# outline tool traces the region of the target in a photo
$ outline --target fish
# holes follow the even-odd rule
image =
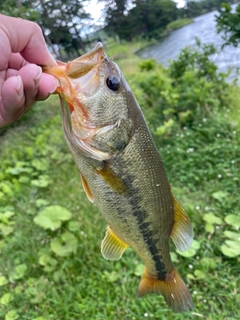
[[[61,99],[63,126],[64,133],[67,144],[79,171],[83,187],[88,199],[97,205],[108,225],[105,236],[101,244],[101,252],[103,257],[108,260],[119,260],[126,249],[130,246],[141,259],[144,265],[144,269],[137,292],[137,297],[142,297],[149,293],[159,294],[163,296],[168,306],[175,312],[185,312],[193,309],[193,302],[188,289],[171,260],[169,248],[170,237],[179,251],[184,251],[189,248],[193,240],[193,229],[190,219],[183,208],[174,196],[167,178],[163,163],[145,120],[143,113],[136,100],[134,95],[117,64],[105,55],[103,45],[99,42],[92,50],[76,59],[67,63],[59,62],[57,66],[43,69],[60,80],[57,89]]]

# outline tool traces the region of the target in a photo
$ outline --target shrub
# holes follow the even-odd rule
[[[197,49],[190,47],[183,49],[179,57],[176,61],[172,61],[168,69],[164,69],[161,65],[155,63],[151,60],[146,60],[139,65],[141,73],[137,73],[135,77],[131,80],[131,85],[136,95],[140,105],[144,111],[148,124],[155,135],[169,134],[169,126],[171,123],[171,128],[175,128],[179,126],[192,126],[204,117],[213,116],[216,111],[224,108],[228,99],[228,90],[229,86],[226,80],[227,74],[219,73],[215,64],[210,60],[210,56],[217,51],[212,45],[203,45],[197,40]],[[163,129],[167,126],[168,130]]]

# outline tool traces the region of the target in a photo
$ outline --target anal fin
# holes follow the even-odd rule
[[[80,177],[82,182],[83,188],[86,194],[88,199],[89,199],[89,201],[93,203],[94,201],[94,199],[92,193],[86,180],[82,174],[80,172]]]
[[[185,211],[177,200],[173,196],[174,208],[174,224],[171,233],[170,237],[171,237],[176,247],[179,251],[184,251],[188,249],[191,245],[193,240],[193,235],[194,235],[192,226],[190,218],[188,216]]]
[[[103,257],[108,260],[119,260],[122,256],[123,253],[128,246],[128,245],[118,238],[113,232],[110,227],[108,227],[104,238],[101,245],[101,252]]]

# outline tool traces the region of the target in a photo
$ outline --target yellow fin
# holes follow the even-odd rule
[[[174,205],[174,223],[172,231],[170,235],[175,245],[179,251],[184,251],[188,249],[191,245],[193,240],[193,234],[194,236],[192,225],[190,219],[178,201],[173,197]]]
[[[94,201],[94,199],[91,191],[87,182],[81,173],[80,172],[80,177],[82,182],[83,188],[86,194],[88,199],[89,199],[89,201],[93,203]]]
[[[108,260],[119,260],[122,256],[123,253],[128,246],[128,245],[119,239],[113,232],[110,227],[108,227],[104,238],[101,245],[101,252],[103,257]]]
[[[175,269],[169,274],[166,276],[165,280],[159,280],[155,277],[150,275],[149,274],[146,268],[145,268],[142,276],[140,282],[137,294],[138,297],[142,297],[149,293],[161,294],[164,298],[169,307],[175,312],[184,312],[189,310],[193,308],[193,304],[191,296],[188,289],[182,279],[177,270]]]
[[[128,191],[127,187],[123,181],[106,165],[104,165],[104,166],[101,170],[97,170],[97,172],[110,187],[116,192],[120,194],[126,194]]]

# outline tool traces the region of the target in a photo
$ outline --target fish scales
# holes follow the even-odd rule
[[[161,158],[151,136],[143,115],[132,92],[117,65],[104,54],[100,42],[93,50],[79,58],[67,64],[65,70],[63,62],[59,67],[49,68],[45,70],[58,78],[61,84],[58,89],[59,95],[64,96],[69,107],[68,111],[71,122],[66,121],[67,117],[62,99],[63,125],[66,140],[80,173],[84,189],[90,201],[94,202],[102,213],[108,225],[107,231],[101,247],[102,254],[106,259],[119,260],[125,250],[129,245],[139,255],[143,262],[145,267],[140,283],[137,294],[140,297],[148,293],[162,294],[165,300],[172,310],[176,312],[182,312],[190,310],[193,306],[189,291],[171,261],[169,249],[170,236],[179,250],[184,251],[191,245],[193,234],[191,223],[185,212],[172,194]]]
[[[168,246],[166,247],[173,223],[173,213],[171,219],[169,219],[169,212],[173,210],[172,200],[168,193],[165,192],[164,183],[169,187],[166,177],[163,171],[163,166],[161,161],[159,161],[159,155],[152,142],[152,140],[144,125],[145,132],[142,130],[136,130],[130,142],[122,154],[120,154],[110,166],[117,176],[121,178],[126,185],[129,191],[129,196],[127,197],[114,191],[105,181],[94,175],[85,173],[85,175],[90,177],[88,182],[94,196],[95,202],[102,212],[108,224],[117,236],[124,242],[128,243],[134,250],[142,255],[142,248],[146,247],[146,257],[144,262],[147,266],[147,262],[154,261],[153,272],[158,272],[155,264],[165,265],[164,270],[169,271],[173,268],[170,259]],[[165,251],[166,261],[158,262],[157,257],[162,247],[167,249]],[[145,153],[152,156],[151,165],[149,168],[149,159],[144,156]],[[157,234],[162,234],[167,233],[167,237],[158,237]],[[160,215],[156,215],[155,208],[164,214]],[[138,139],[145,142],[139,147]],[[158,183],[161,178],[161,186],[157,187]],[[160,177],[155,174],[162,172]],[[163,224],[165,219],[168,223]],[[133,237],[133,230],[136,230]],[[147,194],[146,189],[150,191]],[[105,196],[108,191],[108,197]],[[166,202],[171,204],[167,206]],[[165,244],[161,245],[164,240]],[[168,270],[165,269],[168,265]]]

